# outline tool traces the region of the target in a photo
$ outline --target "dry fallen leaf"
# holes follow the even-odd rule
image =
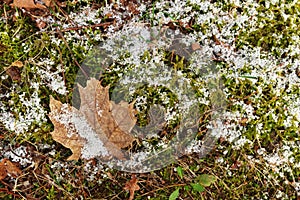
[[[122,131],[129,133],[132,129],[136,123],[135,112],[134,107],[133,109],[134,104],[133,103],[129,104],[127,102],[123,101],[119,102],[121,103],[115,104],[115,103],[111,101],[111,110],[113,118],[117,121],[116,122]]]
[[[62,104],[61,102],[56,100],[51,96],[50,97],[50,106],[51,112],[49,115],[50,120],[51,120],[54,125],[54,130],[51,134],[54,140],[58,142],[64,146],[71,149],[71,150],[73,154],[67,159],[70,160],[77,160],[80,158],[81,154],[81,150],[84,145],[84,139],[79,135],[77,131],[74,127],[74,125],[67,121],[62,121],[62,120],[67,118],[68,117],[72,117],[67,115],[73,115],[77,113],[79,113],[79,111],[66,104]],[[60,116],[65,116],[63,117],[57,118]]]
[[[126,183],[124,188],[125,190],[129,190],[130,194],[130,196],[128,200],[132,200],[134,199],[134,195],[135,191],[139,190],[140,188],[137,183],[138,183],[137,179],[135,174],[133,174],[131,180]]]
[[[200,49],[201,49],[201,47],[199,43],[193,43],[191,46],[193,51]]]
[[[16,61],[14,62],[8,67],[6,67],[4,68],[6,72],[11,78],[14,81],[20,82],[21,80],[21,75],[20,68],[24,67],[23,66],[23,63],[20,61]]]
[[[42,29],[44,29],[47,25],[48,24],[44,21],[40,19],[37,19],[36,22],[37,27],[41,30]]]
[[[112,118],[115,122],[115,126],[116,128],[109,137],[110,141],[112,142],[121,148],[127,147],[127,146],[131,144],[134,139],[129,133],[135,125],[136,123],[136,119],[134,113],[133,102],[132,104],[128,104],[127,102],[122,101],[118,104],[115,104],[115,103],[111,101],[110,103],[111,107],[111,114]]]
[[[35,5],[34,0],[14,0],[12,4],[11,4],[12,6],[20,8],[34,9],[38,8],[36,9],[44,9],[47,7],[45,6],[40,4],[36,4]]]
[[[42,0],[44,3],[46,7],[48,7],[52,6],[52,1],[54,0]]]
[[[0,180],[4,179],[8,174],[9,174],[14,177],[16,177],[23,173],[22,172],[17,166],[8,159],[4,158],[0,163]]]
[[[95,79],[92,79],[87,82],[87,86],[83,88],[79,86],[79,90],[81,101],[80,110],[84,115],[91,126],[96,130],[103,130],[97,132],[98,136],[109,150],[111,154],[115,157],[119,158],[123,157],[121,152],[116,150],[126,147],[132,143],[134,139],[129,133],[135,124],[136,120],[135,118],[131,118],[121,119],[119,117],[113,116],[113,112],[119,104],[115,105],[113,101],[109,101],[109,87],[103,87],[99,81]],[[119,110],[118,116],[125,115],[129,116],[133,111],[133,105],[126,104],[128,109]],[[123,124],[131,125],[125,129]],[[124,102],[123,105],[121,104],[124,108]]]
[[[128,146],[133,142],[134,138],[130,133],[136,122],[134,114],[133,104],[129,104],[126,102],[121,102],[117,104],[109,100],[109,87],[103,87],[99,81],[95,79],[87,80],[87,84],[85,88],[79,86],[79,91],[81,100],[80,109],[78,110],[75,108],[50,98],[50,106],[51,112],[49,116],[54,125],[54,130],[52,133],[53,139],[70,149],[74,153],[68,160],[78,160],[83,155],[83,151],[85,152],[83,158],[89,158],[98,155],[108,159],[111,156],[120,159],[124,159],[124,155],[121,149]],[[101,151],[101,147],[110,152]],[[98,143],[94,143],[97,139]]]
[[[138,5],[130,1],[129,2],[127,7],[129,11],[133,14],[139,14],[140,12],[137,7],[138,7]]]
[[[6,74],[10,76],[13,81],[15,81],[20,82],[21,80],[21,73],[18,67],[14,66],[10,66],[10,67],[5,68]]]
[[[24,66],[22,62],[20,61],[16,61],[14,62],[9,66],[14,66],[20,68],[22,68]]]
[[[2,164],[3,161],[3,159],[1,163],[0,161],[0,180],[4,179],[7,175],[6,167],[5,167],[3,162]]]

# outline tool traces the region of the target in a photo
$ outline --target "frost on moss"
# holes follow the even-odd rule
[[[18,11],[17,21],[11,26],[7,23],[0,23],[0,50],[1,72],[5,72],[1,65],[7,67],[16,60],[30,61],[30,65],[22,71],[22,76],[32,81],[25,87],[11,82],[9,78],[5,73],[1,73],[1,119],[10,130],[18,129],[22,132],[28,129],[29,124],[37,117],[42,120],[46,113],[44,108],[45,94],[54,92],[59,96],[71,90],[74,77],[68,76],[77,72],[78,68],[73,62],[68,48],[62,39],[53,34],[58,27],[62,29],[73,26],[99,23],[99,19],[112,14],[116,23],[111,25],[104,31],[108,37],[116,32],[121,25],[130,22],[139,22],[149,26],[153,25],[162,27],[168,25],[187,34],[200,44],[202,53],[208,56],[217,63],[225,85],[222,89],[227,97],[228,105],[225,114],[226,119],[222,126],[222,131],[221,135],[226,145],[222,143],[216,148],[222,152],[218,160],[218,169],[225,169],[226,178],[222,182],[241,188],[242,193],[249,192],[245,196],[250,198],[251,191],[258,198],[282,198],[292,194],[291,187],[299,192],[299,147],[299,70],[300,66],[299,55],[299,1],[293,1],[217,1],[193,0],[187,2],[181,1],[157,1],[152,4],[141,3],[137,8],[141,13],[125,21],[128,11],[124,12],[116,11],[111,3],[99,9],[84,6],[76,12],[68,11],[73,18],[68,20],[60,13],[55,17],[42,18],[49,25],[47,30],[41,30],[47,37],[30,36],[38,29],[33,28],[32,24],[21,18],[21,11]],[[84,29],[76,31],[67,31],[62,33],[68,43],[74,57],[82,61],[94,42],[104,40],[101,29]],[[194,86],[198,87],[202,105],[210,106],[209,93],[206,88],[202,88],[204,79],[197,76]],[[233,156],[238,153],[237,160],[243,160],[250,164],[240,170],[231,169],[230,163]],[[197,152],[202,143],[196,138],[191,144],[191,151]],[[141,110],[146,107],[147,97],[143,96],[136,101]],[[38,68],[40,75],[27,77],[27,71],[35,73],[33,66]],[[33,64],[49,60],[54,59],[55,65],[50,65],[45,62],[40,67]],[[44,41],[45,47],[40,54],[38,46],[44,43],[34,42],[32,38],[38,41]],[[152,63],[162,58],[151,55],[148,61]],[[18,122],[18,114],[22,120],[28,115],[28,124]],[[269,192],[268,188],[282,191],[273,195]],[[66,70],[57,73],[56,66],[60,66]],[[124,60],[129,64],[136,64],[137,60]],[[251,185],[254,178],[260,180],[255,182],[261,187]],[[112,70],[119,72],[120,65],[115,65]],[[201,63],[191,66],[196,72]],[[163,99],[167,102],[169,96],[165,95]],[[69,80],[64,80],[63,72]],[[242,180],[250,184],[244,186]],[[205,127],[210,125],[206,120]],[[237,198],[242,197],[234,192]],[[64,58],[61,64],[60,57]],[[63,79],[66,84],[63,88]],[[7,20],[2,15],[1,19]],[[40,102],[37,98],[44,99]],[[225,185],[223,189],[227,191]]]

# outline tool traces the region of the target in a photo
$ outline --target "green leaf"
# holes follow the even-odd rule
[[[177,173],[182,180],[183,177],[183,171],[182,167],[178,166],[176,169]]]
[[[198,182],[200,184],[205,187],[207,187],[214,183],[216,181],[216,177],[212,175],[204,174],[202,174],[198,176],[197,175],[196,179]]]
[[[201,192],[205,191],[204,187],[201,185],[197,183],[191,183],[190,185],[192,186],[193,190],[197,192]]]
[[[173,192],[172,193],[169,197],[169,200],[176,200],[178,198],[179,194],[179,192],[180,188],[178,188]]]
[[[185,191],[190,191],[191,189],[192,188],[188,185],[185,185],[184,188]]]

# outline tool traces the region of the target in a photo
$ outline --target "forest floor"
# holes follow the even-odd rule
[[[0,188],[0,199],[281,199],[300,199],[300,36],[300,1],[242,1],[220,0],[160,1],[136,0],[132,1],[68,0],[5,0],[0,3]],[[139,170],[123,171],[113,165],[109,159],[101,159],[93,154],[91,149],[76,160],[67,160],[75,151],[63,142],[54,138],[53,133],[58,126],[49,118],[50,108],[50,96],[62,103],[76,106],[76,86],[85,66],[90,64],[91,55],[97,58],[103,55],[116,60],[111,62],[106,75],[102,76],[101,83],[116,88],[117,83],[132,85],[136,81],[147,81],[147,87],[134,90],[126,100],[134,105],[137,123],[147,125],[149,117],[149,107],[155,104],[163,104],[165,125],[160,134],[147,136],[135,135],[136,140],[128,150],[134,155],[150,155],[146,154],[134,154],[141,146],[149,152],[159,152],[169,145],[168,141],[176,138],[176,129],[186,110],[196,111],[198,128],[191,137],[183,156],[159,157],[155,160],[163,163],[159,168],[151,162]],[[143,73],[152,73],[153,67],[165,66],[191,85],[198,102],[196,110],[194,102],[187,99],[182,87],[167,88],[166,76],[145,77],[137,71],[128,80],[127,73],[141,63]],[[152,38],[147,36],[151,28],[160,32],[169,29],[173,47],[163,50],[165,37]],[[209,133],[214,136],[207,149],[203,148]],[[188,54],[181,52],[183,46],[176,47],[181,41],[186,44]],[[171,109],[177,104],[182,107],[182,114]],[[145,40],[152,39],[145,43],[134,35],[136,30]],[[161,123],[157,115],[150,122]],[[131,57],[134,53],[140,53],[138,60]],[[102,45],[99,51],[92,53],[98,45]],[[222,108],[216,115],[215,108]],[[199,52],[193,57],[188,55]],[[109,95],[114,95],[111,89]]]

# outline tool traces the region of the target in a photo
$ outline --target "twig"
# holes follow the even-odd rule
[[[65,32],[73,30],[78,30],[86,28],[93,28],[107,26],[113,24],[113,22],[103,22],[105,23],[101,23],[92,25],[88,25],[73,27],[68,28],[59,30],[56,32]]]
[[[79,67],[87,79],[89,76],[87,74],[82,68],[73,54],[72,51],[64,37],[60,29],[57,29],[57,32],[60,36],[69,50],[72,58],[73,59],[75,64]]]
[[[21,197],[20,195],[8,190],[7,188],[0,188],[0,192],[6,192],[8,194],[18,198]]]

